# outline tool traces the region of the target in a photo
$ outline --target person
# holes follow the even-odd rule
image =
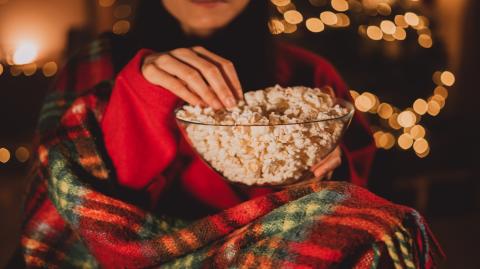
[[[172,204],[171,199],[175,200],[175,212],[200,212],[204,215],[210,212],[231,207],[243,201],[270,192],[269,188],[253,188],[243,191],[236,189],[203,163],[176,133],[173,124],[173,111],[180,101],[194,105],[209,106],[215,109],[226,109],[234,107],[246,91],[264,88],[278,83],[282,85],[305,85],[315,87],[332,86],[339,97],[350,99],[346,85],[330,64],[318,56],[297,47],[274,42],[268,28],[268,4],[263,1],[234,0],[233,1],[144,1],[139,11],[140,15],[131,37],[136,44],[129,46],[141,50],[123,68],[117,79],[101,125],[107,151],[112,160],[120,185],[139,190],[148,189],[152,204]],[[358,114],[350,133],[352,143],[343,150],[349,172],[343,176],[360,185],[365,184],[375,147],[372,141],[367,123]],[[341,164],[341,149],[336,149],[321,163],[314,167],[315,176],[320,178],[334,171]],[[181,167],[182,173],[175,172],[168,174],[169,167]],[[152,29],[152,24],[165,27],[158,30],[158,36]]]
[[[318,181],[309,186],[278,191],[267,187],[238,188],[224,180],[204,163],[183,138],[175,124],[174,109],[184,103],[211,107],[216,110],[234,108],[245,92],[279,84],[285,86],[333,87],[336,97],[351,100],[347,87],[333,67],[325,59],[301,48],[274,40],[267,25],[270,13],[269,1],[230,0],[142,0],[139,5],[135,23],[130,34],[124,36],[106,35],[75,55],[68,63],[45,102],[39,124],[40,144],[38,148],[39,169],[26,203],[22,242],[23,254],[28,267],[75,267],[82,266],[114,268],[172,267],[226,267],[254,261],[256,257],[247,255],[258,251],[250,248],[262,247],[264,237],[281,240],[266,242],[274,249],[282,249],[293,256],[271,252],[269,265],[286,258],[284,266],[291,267],[295,264],[353,264],[366,261],[377,264],[381,259],[373,259],[378,252],[388,259],[390,253],[397,253],[386,244],[372,245],[372,237],[383,243],[397,229],[404,218],[415,216],[416,212],[390,204],[351,184],[321,182],[334,171],[334,178],[365,187],[375,148],[369,127],[362,115],[356,114],[342,145],[312,169]],[[354,222],[350,228],[333,222],[319,223],[326,216],[347,206],[359,207],[357,211],[345,211],[336,217],[350,217],[356,214],[373,218],[380,226]],[[409,262],[431,264],[430,249],[422,248],[423,256]],[[423,236],[407,242],[429,240],[428,229],[423,229]],[[335,240],[335,234],[353,235],[352,240]],[[283,218],[306,209],[291,221]],[[415,233],[402,233],[407,240]],[[379,204],[386,212],[377,213]],[[421,230],[405,225],[402,229]],[[238,248],[245,247],[244,257]],[[393,228],[377,230],[379,226]],[[375,229],[374,237],[367,235]],[[417,224],[423,225],[419,216]]]

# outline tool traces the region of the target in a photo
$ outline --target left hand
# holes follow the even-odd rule
[[[327,177],[327,179],[330,179],[332,175],[334,170],[339,166],[341,165],[341,151],[340,147],[337,146],[333,151],[318,163],[312,166],[311,170],[314,174],[316,179],[317,178],[322,178]]]

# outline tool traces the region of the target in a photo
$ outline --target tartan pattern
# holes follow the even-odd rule
[[[113,85],[112,78],[104,77],[90,90],[54,92],[46,99],[38,129],[41,140],[37,152],[38,164],[37,175],[31,186],[27,202],[21,242],[26,263],[29,268],[285,268],[379,268],[385,265],[381,260],[393,268],[432,268],[434,253],[440,251],[423,219],[415,210],[393,204],[357,186],[340,182],[319,182],[293,188],[254,199],[214,215],[190,223],[185,221],[151,213],[120,195],[114,172],[108,164],[108,157],[103,149],[99,124]],[[98,48],[89,52],[99,53],[105,51]],[[91,56],[87,60],[102,58]]]

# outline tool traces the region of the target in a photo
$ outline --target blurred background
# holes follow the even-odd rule
[[[475,258],[480,238],[480,190],[479,171],[473,168],[480,159],[475,155],[479,150],[477,103],[480,98],[478,77],[480,69],[480,1],[469,0],[270,0],[275,12],[269,24],[272,34],[280,40],[295,43],[314,51],[331,61],[349,84],[356,108],[367,116],[371,122],[378,150],[369,186],[372,191],[392,201],[414,207],[425,215],[449,258],[440,268],[480,268],[480,260]],[[0,269],[7,265],[18,245],[22,202],[32,158],[34,131],[40,107],[46,91],[70,55],[103,32],[110,31],[119,35],[128,33],[135,11],[135,0],[0,0]]]

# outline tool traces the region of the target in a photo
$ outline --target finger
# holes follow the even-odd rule
[[[243,100],[243,90],[236,70],[234,64],[230,61],[222,57],[215,54],[200,46],[192,47],[192,50],[206,58],[208,60],[215,63],[220,69],[229,87],[234,91],[236,95],[239,100]]]
[[[321,166],[317,168],[313,171],[314,175],[317,177],[323,176],[329,172],[334,170],[336,168],[341,164],[341,158],[340,158],[336,157],[338,158],[333,158],[328,160],[326,163]]]
[[[235,107],[236,103],[235,98],[229,87],[228,87],[224,78],[218,67],[214,64],[202,58],[196,53],[189,49],[180,48],[182,49],[176,49],[171,52],[172,56],[176,58],[186,64],[197,70],[209,84],[210,88],[214,91],[210,94],[215,94],[218,99],[225,107],[230,108]]]
[[[333,172],[335,171],[331,171],[327,174],[326,178],[327,180],[331,180],[333,176]]]
[[[180,80],[176,78],[164,71],[160,69],[154,64],[147,64],[142,66],[142,73],[146,80],[151,83],[162,87],[170,91],[188,103],[195,106],[203,106],[207,105],[202,101],[202,99],[188,89]]]
[[[317,163],[313,165],[311,169],[312,171],[319,167],[320,166],[324,164],[328,161],[333,158],[340,157],[341,157],[341,151],[339,147],[336,147],[331,153]]]
[[[167,54],[157,58],[154,62],[158,68],[162,69],[168,73],[177,77],[187,84],[189,89],[196,93],[206,103],[210,106],[215,109],[219,109],[223,108],[222,103],[218,99],[216,95],[210,89],[203,79],[201,75],[198,71],[184,63],[183,63],[171,55]]]
[[[335,97],[335,93],[332,87],[328,86],[322,89],[325,93],[326,93],[333,97]]]

